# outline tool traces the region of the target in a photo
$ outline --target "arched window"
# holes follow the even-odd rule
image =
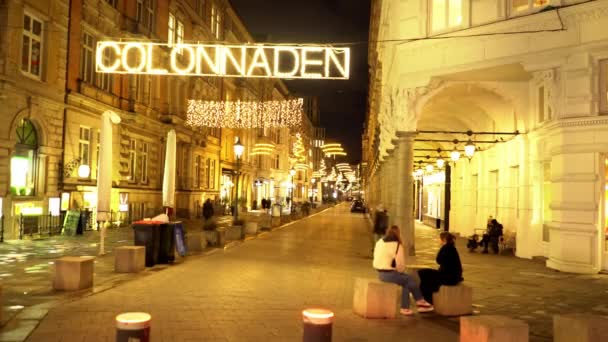
[[[19,196],[29,196],[34,195],[35,173],[37,151],[38,149],[38,136],[35,127],[29,119],[22,119],[20,124],[16,130],[16,141],[15,150],[11,159],[11,194]]]

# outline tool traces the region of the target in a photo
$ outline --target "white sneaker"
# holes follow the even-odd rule
[[[434,311],[434,307],[432,306],[418,306],[417,309],[418,312],[421,313],[430,312]]]
[[[415,312],[408,308],[401,308],[400,311],[401,314],[407,316],[412,316],[414,313]]]

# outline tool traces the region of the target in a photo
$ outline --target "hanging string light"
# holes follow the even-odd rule
[[[336,156],[345,156],[347,155],[342,147],[340,143],[332,143],[328,144],[324,144],[321,148],[323,152],[327,157]]]
[[[271,127],[299,127],[302,121],[303,105],[303,99],[298,99],[275,101],[216,101],[188,100],[188,107],[186,125],[193,127],[243,128],[241,129]]]
[[[476,147],[471,140],[468,140],[468,141],[464,148],[465,152],[465,155],[470,159],[473,157],[476,149]]]
[[[264,143],[256,143],[252,149],[252,151],[249,155],[271,155],[275,149],[275,145],[274,144]]]

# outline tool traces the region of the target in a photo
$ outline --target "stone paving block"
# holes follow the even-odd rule
[[[461,283],[455,286],[441,286],[438,292],[433,293],[433,303],[437,314],[445,316],[459,316],[472,314],[473,310],[472,303],[473,291],[471,287]]]
[[[94,263],[95,257],[85,256],[68,256],[55,260],[55,270],[53,280],[53,288],[57,290],[78,290],[93,287]]]
[[[569,342],[573,341],[582,342],[608,341],[608,318],[590,314],[583,314],[576,313],[572,314],[554,315],[553,322],[554,342]]]
[[[357,314],[365,318],[395,318],[399,303],[401,290],[398,285],[383,282],[377,279],[357,278],[356,277],[353,302],[353,311]]]
[[[122,246],[114,249],[115,257],[115,272],[120,273],[136,273],[145,270],[145,246]]]
[[[460,342],[527,342],[529,339],[529,328],[527,323],[521,320],[513,319],[505,316],[493,315],[484,315],[480,316],[460,317]]]

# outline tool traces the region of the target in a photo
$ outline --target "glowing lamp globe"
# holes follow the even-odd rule
[[[436,160],[437,166],[439,169],[443,169],[443,168],[445,164],[445,160],[441,158],[440,158]]]
[[[426,171],[430,173],[431,172],[433,172],[434,168],[432,164],[428,164],[427,166],[426,164]]]
[[[81,178],[88,178],[90,175],[90,170],[91,172],[89,165],[83,164],[79,166],[78,171],[78,177]]]
[[[234,152],[237,158],[240,158],[243,154],[244,150],[244,146],[241,144],[240,140],[241,139],[237,137],[237,140],[233,147],[234,147]]]
[[[465,154],[468,158],[472,158],[475,152],[475,145],[469,140],[465,146],[464,148],[465,150]]]
[[[451,152],[450,157],[453,162],[457,162],[460,158],[460,153],[456,148]]]
[[[295,176],[296,172],[297,171],[293,168],[291,168],[289,172],[291,176]]]

